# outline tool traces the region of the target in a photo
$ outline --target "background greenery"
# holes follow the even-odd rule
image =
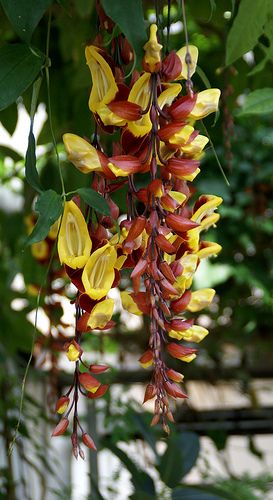
[[[273,102],[272,69],[273,41],[273,6],[271,0],[209,0],[187,0],[186,8],[190,42],[198,46],[200,56],[194,84],[198,90],[211,86],[222,89],[220,115],[205,122],[214,146],[209,146],[196,186],[197,192],[218,194],[224,197],[220,223],[212,239],[223,245],[223,251],[216,260],[207,264],[198,278],[202,285],[216,287],[219,299],[209,313],[210,334],[201,348],[203,363],[194,363],[184,369],[186,379],[208,380],[215,385],[221,379],[237,379],[241,392],[248,395],[255,410],[258,399],[251,384],[253,376],[273,378],[272,251],[273,222],[272,167],[273,134],[272,121]],[[0,429],[7,452],[15,429],[23,374],[31,347],[33,329],[25,315],[36,307],[36,297],[11,287],[14,277],[22,272],[26,286],[43,284],[46,268],[34,260],[28,247],[24,247],[26,232],[24,217],[29,213],[38,190],[42,196],[52,190],[56,220],[62,192],[54,145],[57,141],[66,191],[82,187],[82,177],[63,161],[61,139],[63,133],[70,132],[89,137],[93,130],[93,122],[87,104],[90,88],[90,75],[84,59],[84,46],[95,37],[97,21],[94,1],[78,0],[35,0],[0,0],[0,120],[4,128],[12,135],[16,127],[19,107],[24,105],[33,120],[36,106],[45,102],[47,113],[51,115],[54,137],[48,119],[36,140],[38,145],[45,146],[43,154],[35,164],[35,144],[31,128],[29,138],[26,182],[24,158],[14,149],[0,146],[0,172],[2,184],[11,195],[15,192],[23,197],[23,209],[17,212],[1,207],[0,282],[1,343],[0,348]],[[122,408],[123,422],[120,426],[120,412],[113,411],[109,395],[100,418],[104,418],[105,434],[101,444],[111,450],[124,464],[132,476],[133,498],[156,498],[161,487],[160,498],[214,500],[221,498],[265,498],[270,478],[243,478],[233,477],[198,490],[181,485],[183,478],[195,463],[199,453],[199,434],[174,428],[165,453],[158,455],[156,441],[163,438],[159,430],[154,432],[149,429],[145,413],[139,408]],[[154,11],[154,3],[149,1],[123,0],[103,0],[104,7],[133,45],[139,63],[149,17]],[[161,480],[160,486],[118,447],[119,441],[137,440],[145,441],[152,450],[154,463]],[[109,340],[106,336],[103,347],[97,339],[93,346],[114,352],[122,359],[124,349],[132,350],[136,358],[145,345],[146,337],[122,332],[117,329]],[[27,395],[20,433],[27,439],[36,441],[28,430],[29,421],[47,421],[44,410]],[[0,498],[16,498],[12,461],[8,458],[0,480]],[[62,382],[61,374],[40,372],[32,366],[30,378],[45,382],[58,391]],[[46,461],[37,441],[32,466],[37,469],[43,484],[43,467],[51,468],[51,457]],[[225,447],[227,435],[217,420],[213,432],[209,433],[219,450]],[[173,1],[171,5],[171,22],[181,21],[181,3]],[[158,2],[160,9],[160,32],[167,25],[167,2]],[[181,31],[170,36],[170,49],[184,45],[184,35]],[[15,311],[10,305],[15,298],[27,299],[22,310]],[[226,363],[227,348],[231,348],[237,360],[235,367]],[[146,377],[136,370],[129,381],[138,382]],[[123,382],[128,375],[114,371],[114,380]],[[60,321],[62,309],[60,305],[55,308],[55,325]],[[218,166],[219,160],[231,185],[226,184]],[[93,494],[102,499],[94,477]],[[250,438],[250,451],[259,455]],[[118,201],[123,211],[125,197],[121,196]],[[183,423],[186,417],[183,413],[177,419]],[[52,19],[49,37],[48,26],[49,15]],[[273,431],[271,419],[266,430]],[[205,424],[200,434],[207,432]],[[22,459],[27,460],[22,448]],[[250,434],[255,434],[255,424]],[[52,344],[44,347],[52,350]]]

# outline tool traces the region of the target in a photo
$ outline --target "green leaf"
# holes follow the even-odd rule
[[[116,23],[127,38],[134,49],[137,57],[138,63],[140,63],[143,56],[143,47],[147,40],[147,36],[145,27],[143,9],[141,0],[121,0],[117,1],[109,0],[102,0],[103,7],[107,15]]]
[[[21,39],[26,42],[30,41],[32,34],[34,30],[38,24],[44,13],[54,0],[0,0],[0,2],[8,18],[14,29]]]
[[[17,106],[14,102],[14,104],[5,109],[1,111],[0,116],[0,121],[2,125],[7,131],[12,136],[14,132],[16,127],[18,118],[18,113]]]
[[[199,439],[198,435],[192,432],[184,432],[177,435],[173,435],[168,441],[168,446],[160,461],[158,468],[161,480],[168,486],[172,488],[178,485],[183,477],[189,472],[196,462],[199,452]]]
[[[151,499],[151,500],[155,498],[155,488],[153,479],[146,473],[140,470],[133,461],[129,458],[125,452],[113,444],[109,440],[105,440],[103,444],[115,454],[119,459],[125,466],[132,476],[131,480],[136,491],[132,498],[137,499]]]
[[[32,83],[41,69],[44,63],[44,56],[40,53],[35,52],[26,45],[24,44],[14,44],[12,45],[6,45],[0,48],[0,111],[6,108],[17,100],[17,99]]]
[[[59,217],[61,216],[63,208],[63,203],[62,196],[58,194],[52,190],[48,190],[40,194],[35,205],[35,211],[39,213],[39,217],[37,222],[31,234],[27,239],[26,244],[29,245],[38,242],[42,240],[48,235],[50,228]]]
[[[74,192],[77,192],[84,202],[86,203],[97,211],[103,214],[109,216],[110,214],[110,209],[108,205],[106,200],[103,197],[103,196],[96,192],[94,189],[90,188],[79,188]]]
[[[39,176],[36,166],[36,145],[35,138],[33,132],[33,128],[34,118],[36,110],[38,98],[40,87],[42,81],[42,77],[39,77],[33,85],[31,104],[31,111],[30,113],[31,117],[30,130],[28,140],[28,146],[26,154],[25,167],[25,173],[27,182],[35,189],[39,192],[43,190]]]
[[[30,131],[28,139],[28,146],[26,154],[25,166],[26,178],[27,181],[36,191],[41,192],[42,188],[39,177],[38,172],[36,168],[36,146],[35,139],[34,135],[32,131]]]
[[[267,18],[267,17],[272,10],[272,4],[271,0],[241,0],[239,6],[238,13],[229,32],[227,39],[226,56],[226,64],[229,65],[231,64],[251,49],[257,44],[258,38],[262,35]]]
[[[273,111],[273,88],[264,88],[255,90],[249,94],[246,98],[242,108],[235,116],[242,117],[240,116],[258,115],[262,115],[271,114]]]
[[[179,488],[175,488],[172,492],[172,500],[222,500],[222,497],[219,496],[200,489],[188,487],[177,487]]]

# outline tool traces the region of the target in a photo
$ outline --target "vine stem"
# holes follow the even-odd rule
[[[19,414],[15,429],[14,435],[9,447],[9,455],[11,455],[13,451],[14,445],[17,439],[18,434],[20,425],[22,420],[23,408],[25,391],[26,383],[29,371],[33,357],[35,341],[37,330],[38,311],[40,306],[41,294],[44,287],[46,283],[47,277],[53,260],[56,247],[56,241],[51,254],[50,260],[48,265],[41,285],[38,292],[35,311],[34,328],[32,336],[32,341],[30,354],[24,374],[21,386],[21,391],[19,409]]]
[[[47,30],[46,45],[46,64],[45,68],[46,82],[47,91],[48,111],[48,115],[50,131],[55,152],[59,173],[61,183],[62,191],[62,196],[65,201],[65,197],[66,199],[64,181],[61,169],[59,153],[58,152],[57,144],[53,128],[52,117],[51,105],[50,84],[50,78],[49,69],[50,65],[49,50],[50,36],[51,26],[52,14],[50,8],[49,14]]]

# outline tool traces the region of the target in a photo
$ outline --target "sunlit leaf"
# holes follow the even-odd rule
[[[248,95],[245,100],[243,106],[236,116],[238,116],[261,115],[271,114],[273,111],[273,88],[264,88],[255,90]]]

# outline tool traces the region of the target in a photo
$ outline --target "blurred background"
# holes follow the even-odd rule
[[[108,332],[86,336],[85,350],[89,351],[90,362],[105,361],[111,365],[111,373],[104,378],[112,383],[109,392],[101,401],[82,403],[81,414],[100,451],[78,463],[71,456],[70,438],[66,437],[49,438],[56,419],[54,412],[55,401],[71,381],[71,365],[62,351],[63,344],[73,333],[73,309],[70,302],[74,292],[55,262],[46,280],[48,258],[41,258],[41,246],[25,247],[24,242],[34,220],[31,216],[36,192],[25,180],[24,159],[28,141],[32,88],[30,84],[17,100],[0,111],[0,235],[0,499],[132,499],[215,500],[220,499],[249,500],[273,498],[273,317],[272,312],[273,240],[273,123],[272,6],[264,13],[266,2],[226,0],[187,0],[186,7],[189,41],[199,48],[198,68],[194,78],[194,88],[202,90],[211,86],[222,90],[220,114],[204,120],[211,139],[195,185],[197,192],[220,195],[225,200],[220,208],[221,218],[217,228],[208,234],[208,240],[218,242],[224,248],[217,258],[201,264],[195,280],[195,288],[210,287],[216,288],[216,297],[211,306],[198,317],[198,324],[209,328],[210,334],[202,344],[198,358],[191,364],[183,367],[188,401],[174,405],[176,423],[169,438],[165,437],[160,428],[149,428],[152,409],[147,402],[142,408],[144,385],[151,375],[139,366],[138,359],[148,343],[147,325],[137,317],[120,310],[118,291],[115,318],[117,326]],[[52,23],[49,41],[50,69],[50,97],[52,122],[67,191],[83,185],[83,178],[65,159],[61,138],[63,133],[70,132],[90,137],[95,127],[87,104],[91,85],[90,76],[84,57],[84,46],[95,37],[97,20],[94,0],[61,0],[51,5]],[[37,143],[37,165],[44,187],[62,192],[49,121],[49,102],[47,88],[43,81],[33,128]],[[185,41],[180,2],[172,1],[170,5],[170,49],[183,47]],[[21,43],[4,9],[7,2],[2,1],[0,11],[0,50],[8,44]],[[21,424],[12,455],[8,453],[18,420],[23,378],[33,341],[35,345],[25,390]],[[47,38],[48,10],[41,19],[32,37],[32,45],[44,52]],[[146,25],[155,20],[154,3],[144,0],[142,4]],[[165,37],[168,14],[167,2],[159,3],[161,31]],[[36,332],[34,327],[39,286],[42,290]],[[125,196],[122,192],[116,200],[122,212],[126,211]],[[224,169],[230,185],[226,183],[218,164]],[[50,251],[55,241],[47,239],[46,244]],[[126,289],[126,275],[121,285]]]

